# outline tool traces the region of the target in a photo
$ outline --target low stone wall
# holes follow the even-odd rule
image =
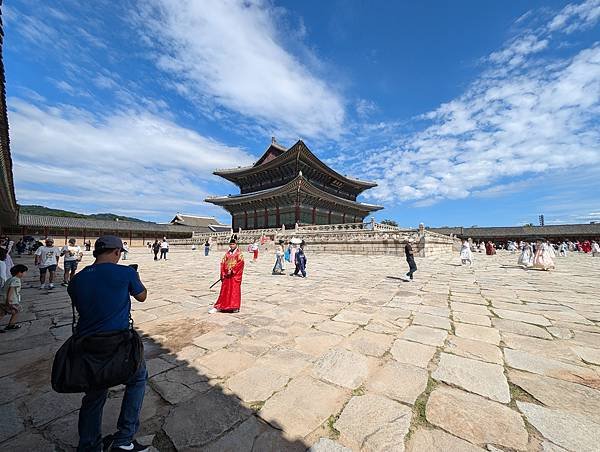
[[[264,251],[274,250],[275,244],[278,240],[289,241],[293,238],[305,240],[308,253],[347,254],[367,254],[404,256],[404,247],[408,239],[412,241],[415,254],[422,257],[429,256],[448,255],[453,252],[454,241],[451,237],[427,231],[423,229],[401,230],[337,230],[333,231],[311,230],[299,230],[275,230],[263,231],[259,234],[252,231],[242,231],[237,234],[239,246],[243,249],[253,242],[260,241],[261,237],[267,237],[268,241],[260,247]],[[222,251],[227,250],[230,234],[214,234],[212,235],[196,235],[194,239],[174,240],[170,242],[171,246],[201,247],[208,238],[212,251]]]

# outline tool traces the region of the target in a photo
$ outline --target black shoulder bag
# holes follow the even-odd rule
[[[136,373],[142,363],[144,354],[142,340],[133,327],[133,321],[130,314],[129,329],[106,332],[83,336],[78,335],[76,331],[76,323],[75,308],[72,302],[73,318],[72,328],[73,334],[59,349],[55,355],[52,368],[51,382],[53,390],[59,393],[78,393],[105,389],[125,383]]]

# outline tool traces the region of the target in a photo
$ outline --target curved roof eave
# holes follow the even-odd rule
[[[291,181],[284,185],[263,190],[251,193],[237,195],[209,197],[204,201],[221,206],[232,204],[238,202],[250,201],[261,198],[265,194],[277,195],[286,193],[297,188],[297,184],[300,182],[306,186],[317,196],[323,197],[325,199],[330,198],[342,205],[345,205],[370,211],[371,212],[381,210],[384,208],[383,206],[361,203],[336,196],[332,194],[325,192],[312,184],[305,178],[299,175]]]
[[[214,170],[213,174],[223,177],[233,182],[237,179],[246,175],[262,171],[277,166],[283,159],[290,158],[291,153],[298,152],[305,150],[308,156],[323,170],[332,174],[337,178],[349,184],[361,187],[365,189],[377,187],[377,183],[362,180],[342,175],[321,161],[306,145],[302,140],[298,140],[294,145],[277,157],[267,163],[257,166],[248,166],[235,168]]]

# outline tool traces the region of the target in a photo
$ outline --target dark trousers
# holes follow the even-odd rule
[[[413,273],[417,271],[417,267],[415,261],[414,262],[414,257],[410,256],[408,257],[407,258],[407,262],[409,266],[409,272],[405,275],[408,276],[412,281],[413,277]]]
[[[157,250],[152,252],[154,252],[154,260],[158,260],[158,253],[159,251]]]
[[[160,252],[160,259],[163,259],[163,257],[166,261],[167,257],[168,249],[161,249]]]
[[[303,277],[306,277],[305,265],[302,265],[298,263],[296,263],[295,272],[294,270],[294,275],[298,275],[299,271],[301,273]]]
[[[117,424],[117,432],[113,437],[113,446],[129,445],[139,428],[139,420],[146,388],[147,372],[145,362],[143,362],[139,369],[127,383]],[[102,434],[101,430],[103,409],[108,395],[108,390],[99,390],[86,393],[82,400],[78,423],[79,439],[78,452],[98,452],[102,450]]]

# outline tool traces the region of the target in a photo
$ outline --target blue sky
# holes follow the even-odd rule
[[[548,224],[600,221],[600,1],[460,2],[315,1],[289,2],[258,0],[141,0],[80,2],[76,0],[48,2],[16,0],[2,6],[5,26],[5,58],[10,129],[18,201],[23,204],[37,204],[89,213],[109,211],[156,221],[168,221],[175,212],[212,215],[229,222],[228,213],[202,201],[206,196],[237,192],[235,186],[212,175],[214,169],[250,164],[261,155],[273,135],[286,146],[302,138],[313,151],[341,173],[378,182],[379,186],[363,194],[362,200],[386,206],[375,218],[393,218],[403,225],[511,225],[535,222],[542,212]]]

